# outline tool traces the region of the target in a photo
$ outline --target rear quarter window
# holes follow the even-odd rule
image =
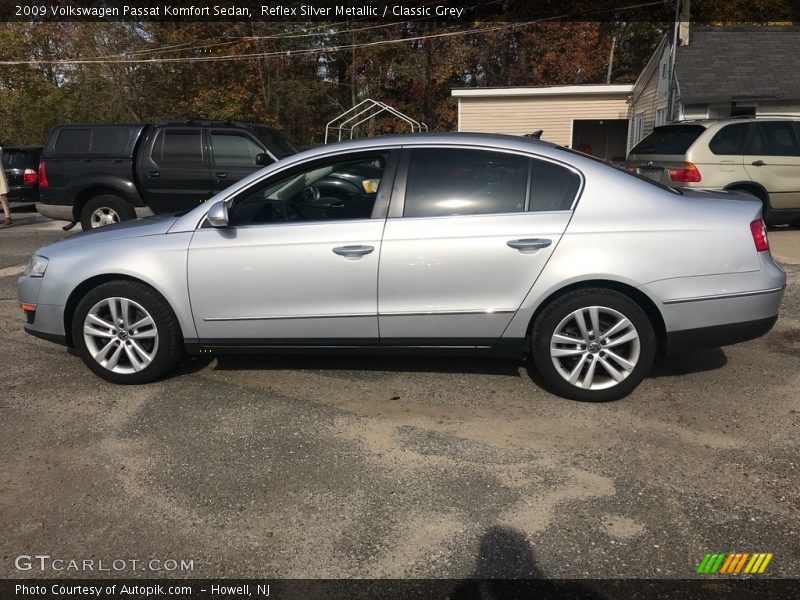
[[[92,130],[89,128],[66,128],[59,131],[54,147],[55,151],[60,154],[84,154],[89,153],[92,135]]]
[[[94,129],[91,144],[91,152],[95,154],[124,154],[131,136],[131,129],[128,127],[105,127]]]
[[[651,134],[646,137],[631,150],[630,154],[682,155],[686,153],[691,146],[706,129],[701,125],[668,125],[655,128]]]

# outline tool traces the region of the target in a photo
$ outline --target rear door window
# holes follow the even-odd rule
[[[202,146],[202,134],[200,130],[171,130],[167,129],[159,132],[153,148],[152,159],[157,164],[188,167],[205,166]]]
[[[742,155],[744,151],[744,147],[748,132],[750,127],[750,123],[739,123],[737,124],[727,125],[718,131],[709,142],[709,148],[714,155]]]
[[[682,155],[686,153],[690,147],[706,129],[701,125],[668,125],[655,128],[651,134],[646,137],[631,150],[630,154]]]
[[[529,159],[521,156],[490,151],[452,148],[411,149],[403,217],[429,217],[523,212],[527,195]]]
[[[755,129],[748,145],[747,154],[752,155],[777,156],[800,156],[800,147],[792,122],[770,121],[756,123]]]

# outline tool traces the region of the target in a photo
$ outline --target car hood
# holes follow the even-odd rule
[[[85,231],[49,245],[42,247],[38,252],[45,254],[49,250],[123,239],[166,234],[178,217],[174,215],[158,215],[150,217],[129,221]]]

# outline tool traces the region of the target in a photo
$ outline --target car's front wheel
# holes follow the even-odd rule
[[[142,283],[122,280],[104,283],[93,289],[80,300],[73,317],[72,331],[75,348],[87,367],[104,379],[118,384],[137,384],[153,381],[171,369],[181,356],[183,348],[176,318],[166,301],[154,290]]]
[[[547,386],[560,395],[581,401],[607,401],[621,398],[633,391],[650,371],[655,357],[656,339],[652,325],[647,315],[638,304],[628,297],[614,290],[599,288],[574,290],[550,303],[537,317],[532,329],[532,353],[535,366]]]

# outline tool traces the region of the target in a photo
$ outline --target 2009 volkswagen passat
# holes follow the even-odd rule
[[[29,333],[73,346],[90,370],[114,383],[148,383],[170,370],[184,353],[321,348],[362,351],[476,351],[520,358],[527,354],[549,389],[564,396],[582,400],[608,400],[626,396],[644,379],[658,354],[746,340],[766,333],[775,323],[785,284],[785,274],[772,260],[758,202],[729,192],[675,191],[562,147],[523,138],[465,134],[430,134],[367,139],[310,150],[269,166],[185,214],[131,222],[87,232],[39,249],[18,284]]]

